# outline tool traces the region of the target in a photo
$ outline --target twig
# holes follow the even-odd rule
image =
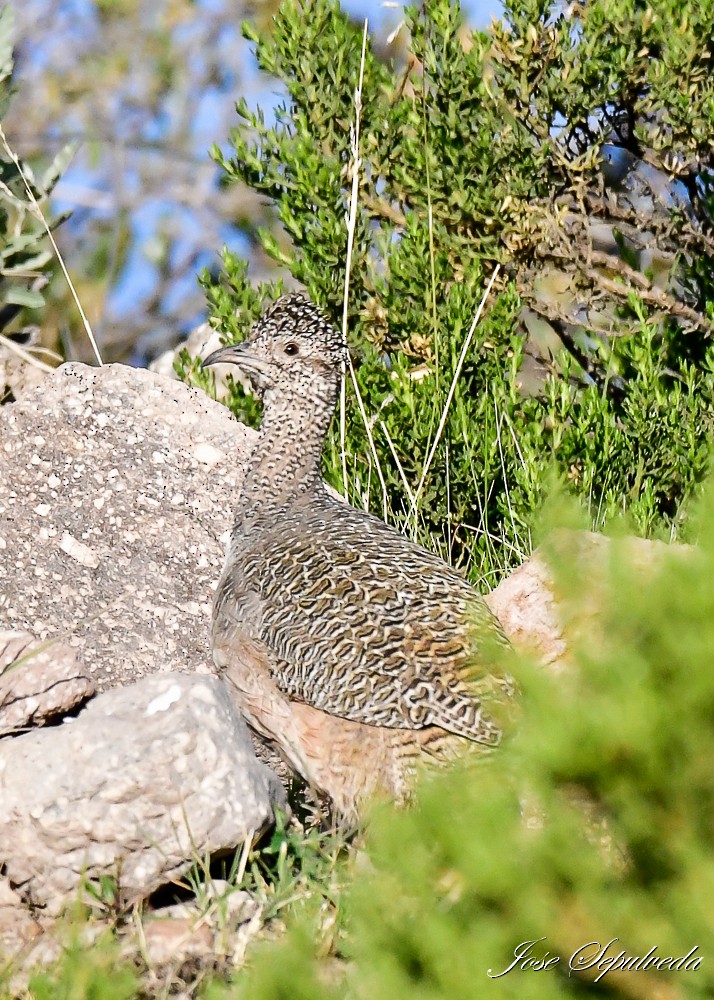
[[[383,502],[383,512],[385,521],[388,515],[388,497],[386,485],[377,453],[370,424],[368,420],[352,363],[351,359],[348,354],[348,363],[350,375],[355,392],[361,417],[367,434],[371,452],[374,460],[377,474],[381,485]]]
[[[365,193],[362,197],[362,202],[365,208],[374,216],[385,219],[393,223],[400,228],[405,228],[407,223],[406,215],[398,208],[382,198],[370,195]]]
[[[6,337],[0,333],[0,345],[14,353],[27,363],[45,372],[50,373],[56,369],[38,359],[29,351],[9,338]]]
[[[659,287],[652,285],[645,276],[610,255],[593,252],[593,261],[599,263],[598,257],[605,257],[608,266],[621,275],[630,285],[607,277],[594,268],[584,268],[582,273],[602,289],[625,299],[631,291],[636,291],[642,301],[663,311],[686,321],[692,326],[709,334],[714,334],[714,324],[706,317],[691,307],[677,300]]]
[[[567,320],[541,302],[536,305],[532,303],[530,307],[536,315],[543,317],[549,323],[560,338],[565,348],[580,366],[585,374],[598,388],[603,394],[609,396],[616,405],[621,405],[626,395],[625,386],[620,376],[603,370],[603,366],[579,346],[571,330],[574,326],[598,337],[606,337],[611,334],[607,331],[599,330],[580,321],[573,323]]]
[[[411,503],[414,503],[414,496],[406,476],[392,440],[386,425],[383,420],[379,420],[379,425],[384,434],[391,452],[404,487]]]

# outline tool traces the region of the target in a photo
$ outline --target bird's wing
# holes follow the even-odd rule
[[[235,572],[241,585],[226,588],[233,596],[223,602],[224,612],[245,617],[270,652],[274,683],[284,694],[326,712],[354,721],[392,728],[417,729],[433,725],[474,741],[495,745],[500,739],[500,707],[510,701],[510,683],[485,665],[478,635],[485,631],[498,641],[503,641],[499,626],[476,591],[439,559],[406,542],[380,522],[385,531],[376,541],[372,535],[368,554],[341,521],[339,538],[330,522],[312,524],[308,533],[299,522],[287,518],[280,528],[245,554]]]

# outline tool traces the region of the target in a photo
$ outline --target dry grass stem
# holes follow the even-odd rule
[[[10,146],[3,129],[0,124],[0,140],[7,154],[13,162],[22,180],[29,199],[38,218],[44,227],[79,313],[86,333],[99,366],[104,364],[95,339],[91,326],[85,313],[54,237],[29,183],[18,158]]]
[[[254,840],[255,834],[252,830],[245,839],[242,847],[239,861],[235,877],[235,885],[241,885],[244,879],[250,852]]]
[[[397,469],[406,493],[410,500],[410,504],[414,504],[414,496],[397,453],[391,437],[384,421],[380,420],[379,424],[385,436]]]
[[[415,514],[418,501],[444,429],[453,397],[463,365],[484,307],[501,266],[497,264],[495,268],[480,302],[472,323],[462,348],[461,352],[447,396],[435,437],[422,472],[410,511],[410,517]]]
[[[359,178],[361,163],[359,148],[362,99],[368,28],[368,19],[364,20],[359,79],[354,98],[355,110],[355,120],[350,130],[350,140],[352,159],[351,167],[352,183],[347,224],[347,246],[343,304],[342,331],[345,344],[347,344],[347,329],[349,289],[359,193]],[[351,360],[347,353],[347,360],[343,364],[340,398],[340,444],[343,488],[344,496],[348,497],[348,486],[346,456],[346,371],[348,367],[356,396],[360,412],[367,434],[371,452],[382,490],[383,513],[386,520],[388,512],[386,483],[382,472],[371,429],[368,421]]]

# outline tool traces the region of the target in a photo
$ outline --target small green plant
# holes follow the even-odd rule
[[[281,914],[297,901],[301,903],[313,896],[337,906],[344,872],[341,866],[347,857],[348,841],[345,835],[338,830],[326,831],[316,827],[308,830],[289,824],[278,823],[268,843],[251,857],[245,885],[263,901],[267,920]]]
[[[101,875],[96,879],[85,879],[82,884],[83,893],[88,903],[103,915],[115,919],[119,914],[121,906],[121,899],[119,891],[119,881],[117,877],[109,875]]]
[[[79,937],[64,950],[62,957],[54,968],[37,973],[30,978],[27,994],[33,1000],[136,1000],[139,996],[139,981],[135,970],[122,958],[119,946],[108,934],[101,939],[95,941],[90,949]]]

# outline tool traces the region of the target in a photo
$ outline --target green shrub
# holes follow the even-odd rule
[[[626,508],[640,532],[677,531],[682,503],[705,470],[712,422],[711,133],[714,124],[713,3],[682,6],[667,0],[645,5],[625,0],[603,0],[569,7],[532,0],[506,3],[503,18],[487,31],[465,31],[457,4],[434,0],[406,11],[409,52],[395,64],[367,47],[360,125],[360,173],[348,320],[360,391],[373,432],[383,485],[349,384],[344,483],[337,426],[325,452],[325,475],[357,504],[376,510],[479,578],[493,582],[530,549],[529,529],[552,464],[588,508],[596,526]],[[272,201],[284,238],[261,231],[262,246],[340,322],[345,276],[346,214],[351,186],[350,126],[355,117],[353,94],[359,75],[362,33],[331,0],[286,1],[276,17],[273,34],[255,37],[259,64],[281,83],[287,95],[270,126],[241,99],[230,158],[215,150],[229,183],[243,182]],[[205,279],[216,324],[232,339],[242,337],[276,286],[250,287],[245,263],[227,252],[220,280]],[[408,493],[417,493],[466,335],[495,264],[502,268],[458,380],[444,430],[414,509]],[[255,409],[236,388],[231,404],[238,415],[255,419]],[[604,166],[619,155],[633,168],[612,180]],[[536,350],[545,355],[535,383],[526,372]],[[193,368],[186,355],[178,367],[185,376]],[[604,231],[612,245],[598,250]]]

